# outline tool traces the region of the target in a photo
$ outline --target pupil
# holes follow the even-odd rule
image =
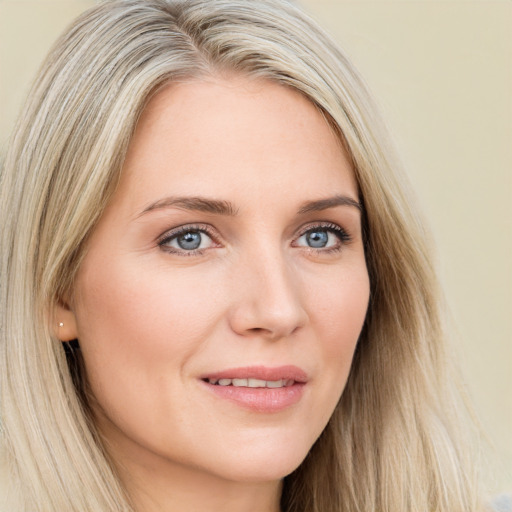
[[[189,232],[181,235],[177,238],[178,245],[183,249],[188,250],[192,250],[196,249],[200,246],[201,242],[201,234],[198,232]]]
[[[321,248],[326,246],[328,241],[328,235],[326,231],[312,231],[307,236],[307,241],[309,246],[316,248]]]

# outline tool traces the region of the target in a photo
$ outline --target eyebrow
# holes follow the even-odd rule
[[[360,202],[348,196],[342,195],[337,195],[335,196],[319,200],[309,201],[303,204],[299,210],[299,214],[303,214],[316,211],[321,211],[338,206],[349,206],[357,208],[361,213],[363,209]]]
[[[229,201],[212,199],[201,197],[168,197],[152,203],[143,210],[139,216],[141,216],[148,212],[160,209],[168,208],[172,207],[181,209],[197,211],[220,215],[235,216],[238,211]]]
[[[238,210],[231,202],[224,200],[219,200],[202,197],[190,197],[169,197],[161,199],[152,203],[148,206],[138,215],[139,217],[151,211],[173,207],[181,209],[210,213],[218,215],[233,216],[237,216]],[[298,214],[305,214],[311,212],[320,211],[339,206],[350,206],[362,211],[362,205],[356,200],[348,196],[342,195],[337,195],[332,197],[316,200],[304,202],[298,210]]]

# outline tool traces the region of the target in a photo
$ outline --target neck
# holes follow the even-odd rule
[[[246,482],[230,482],[214,476],[177,466],[173,471],[167,471],[166,474],[152,472],[147,472],[144,468],[124,478],[130,496],[137,512],[181,512],[185,510],[191,512],[279,512],[280,508],[281,482],[250,483]]]
[[[177,478],[162,478],[143,481],[140,477],[136,483],[132,481],[129,491],[137,512],[176,512],[185,510],[193,512],[279,512],[279,502],[281,491],[281,486],[274,483],[257,484],[225,482],[203,475],[190,478],[185,469],[176,474]]]
[[[96,418],[97,426],[111,460],[136,512],[279,512],[282,489],[282,479],[269,476],[264,478],[265,471],[259,472],[259,478],[245,478],[241,454],[239,464],[235,463],[239,471],[233,467],[229,468],[229,464],[233,465],[233,458],[224,469],[222,459],[215,464],[194,462],[187,454],[179,451],[173,455],[158,452],[126,435],[96,407]]]
[[[104,436],[106,447],[117,469],[118,474],[136,512],[222,512],[279,512],[282,487],[282,480],[250,481],[234,478],[224,478],[221,472],[209,471],[172,460],[150,452],[136,443],[112,436]],[[219,460],[219,467],[223,463]]]

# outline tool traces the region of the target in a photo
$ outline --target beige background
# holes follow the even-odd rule
[[[512,1],[429,0],[370,1],[362,0],[303,0],[302,4],[335,36],[358,66],[378,99],[432,226],[438,247],[440,269],[458,330],[461,362],[483,423],[495,448],[498,461],[494,466],[492,486],[494,491],[512,490],[512,172]],[[8,136],[30,80],[51,43],[72,17],[94,2],[84,0],[0,0],[0,158],[6,148]]]

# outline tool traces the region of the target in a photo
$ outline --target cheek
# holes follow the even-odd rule
[[[79,339],[86,363],[89,379],[114,381],[114,375],[120,382],[132,379],[136,372],[150,377],[166,362],[171,361],[178,369],[183,366],[207,332],[213,329],[219,315],[207,286],[198,286],[195,278],[192,283],[186,272],[169,273],[157,267],[144,266],[136,260],[127,263],[101,267],[85,262],[76,284],[81,291],[75,307],[79,333]]]
[[[77,281],[81,293],[76,305],[80,343],[84,359],[89,386],[95,399],[92,405],[100,428],[108,435],[113,425],[143,446],[150,446],[156,451],[168,444],[169,429],[179,429],[173,418],[176,410],[184,411],[188,406],[181,391],[189,390],[187,376],[195,356],[201,351],[205,341],[223,316],[217,301],[211,300],[213,288],[199,276],[193,279],[182,269],[172,272],[158,265],[143,265],[135,258],[97,271],[93,261],[85,262]]]
[[[324,396],[329,397],[330,406],[326,409],[332,412],[344,389],[350,370],[355,349],[366,315],[369,299],[369,280],[365,265],[358,265],[339,275],[333,276],[329,285],[325,285],[322,290],[310,294],[311,301],[310,316],[311,323],[316,327],[317,338],[319,342],[319,358],[322,362],[323,366],[322,374],[324,378],[322,385]]]
[[[322,337],[326,343],[326,348],[330,351],[343,351],[356,343],[364,322],[368,306],[370,289],[368,274],[364,264],[346,269],[329,279],[322,288],[318,288],[310,294],[311,301],[310,316],[313,324],[317,325],[322,332]]]

